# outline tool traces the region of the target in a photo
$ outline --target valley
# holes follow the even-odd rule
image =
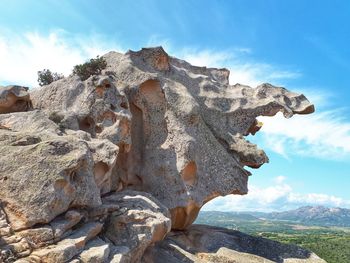
[[[238,212],[234,212],[202,211],[196,221],[195,224],[204,224],[228,228],[236,230],[259,237],[266,238],[285,243],[299,245],[314,252],[329,263],[350,263],[350,227],[328,226],[315,225],[311,220],[308,224],[290,220],[280,220],[268,219],[261,217],[267,214],[262,213],[246,212],[242,213]]]

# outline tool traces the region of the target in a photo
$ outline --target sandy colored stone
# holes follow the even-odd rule
[[[57,216],[66,211],[71,207],[83,207],[96,206],[101,204],[100,193],[95,181],[93,171],[93,157],[87,143],[72,136],[59,136],[56,124],[49,120],[43,113],[36,111],[31,112],[4,114],[0,116],[0,124],[6,124],[10,126],[11,130],[0,129],[0,145],[1,149],[0,162],[0,198],[3,204],[3,208],[13,229],[18,230],[24,229],[39,223],[48,223]],[[22,122],[16,122],[17,117]],[[39,125],[40,129],[36,130]]]
[[[165,262],[170,263],[187,262],[210,263],[208,262],[223,263],[267,263],[274,262],[283,263],[294,262],[317,263],[327,263],[313,253],[303,248],[293,245],[285,244],[259,237],[252,236],[236,231],[217,227],[202,225],[193,225],[184,231],[171,231],[165,239],[154,246],[148,248],[143,257],[142,263],[157,263]]]
[[[54,234],[52,228],[48,225],[47,224],[46,226],[35,228],[23,230],[15,234],[20,237],[25,238],[32,248],[38,248],[47,245],[52,244],[54,240]]]
[[[87,245],[82,253],[80,253],[79,258],[80,262],[83,263],[103,263],[108,262],[108,259],[110,251],[109,244],[98,238],[88,241]]]
[[[58,112],[61,117],[58,124],[69,129],[86,131],[94,138],[108,140],[119,147],[118,157],[115,162],[95,161],[95,169],[102,192],[107,192],[112,189],[121,190],[127,188],[148,192],[161,201],[170,209],[172,217],[172,228],[177,229],[184,229],[194,221],[201,207],[213,198],[230,194],[246,194],[249,172],[243,167],[248,166],[256,168],[269,161],[266,154],[255,145],[247,141],[244,136],[256,133],[262,126],[256,119],[259,115],[271,116],[280,111],[288,118],[295,114],[307,114],[314,111],[314,107],[303,95],[290,92],[284,88],[265,84],[252,88],[241,84],[229,85],[229,70],[193,66],[182,60],[170,56],[159,46],[158,48],[145,48],[137,52],[131,51],[124,54],[110,52],[103,56],[107,63],[107,68],[98,76],[94,76],[83,82],[78,77],[72,76],[31,92],[31,96],[35,107],[48,112]]]
[[[83,250],[87,242],[92,239],[98,234],[99,234],[102,229],[102,224],[95,222],[90,222],[73,232],[73,234],[61,241],[56,244],[49,246],[45,248],[34,251],[30,256],[38,257],[43,262],[49,263],[66,262],[71,259],[78,254]]]
[[[0,221],[1,249],[1,259],[29,262],[138,262],[148,247],[144,260],[149,260],[158,253],[163,262],[196,261],[230,262],[232,257],[241,260],[281,260],[277,257],[291,253],[291,260],[296,258],[310,261],[310,257],[295,257],[297,250],[304,256],[307,252],[245,235],[208,228],[190,227],[204,204],[216,197],[231,194],[246,194],[249,172],[246,167],[258,168],[269,160],[265,152],[246,140],[245,136],[258,132],[262,125],[255,119],[259,116],[272,116],[281,111],[288,118],[295,114],[308,114],[314,112],[314,106],[302,95],[265,83],[253,88],[239,84],[229,85],[229,70],[193,66],[185,61],[170,56],[160,47],[124,53],[110,52],[103,56],[108,67],[99,74],[82,81],[78,76],[72,75],[31,91],[21,86],[0,87]],[[162,241],[170,230],[183,230],[189,228],[183,232],[172,232]],[[239,248],[238,239],[245,245]],[[262,248],[261,252],[254,250],[257,246]]]
[[[31,109],[32,109],[32,105],[29,94],[28,89],[28,87],[19,86],[13,85],[12,85],[4,87],[0,86],[0,114],[14,112],[27,111]]]
[[[129,257],[132,260],[129,262],[138,262],[142,256],[145,249],[156,242],[162,240],[169,231],[171,227],[170,214],[167,208],[149,194],[140,192],[127,190],[120,193],[113,194],[103,198],[103,203],[117,203],[121,208],[117,211],[112,213],[107,220],[104,229],[104,236],[116,247],[127,247],[128,251],[125,256]],[[115,254],[123,254],[119,252]]]
[[[51,226],[53,233],[54,240],[57,241],[63,236],[63,234],[77,224],[82,219],[83,215],[77,211],[75,210],[70,210],[66,212],[64,216],[55,218],[54,220],[50,222],[50,226]]]

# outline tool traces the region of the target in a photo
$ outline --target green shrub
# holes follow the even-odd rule
[[[106,68],[107,64],[107,63],[103,57],[96,56],[98,57],[95,59],[90,59],[90,61],[86,62],[83,64],[81,64],[74,66],[73,73],[74,74],[78,75],[83,81],[87,79],[91,76],[100,74],[102,70]]]
[[[61,74],[55,73],[57,72],[52,72],[48,69],[45,69],[41,71],[38,71],[38,82],[40,86],[47,85],[51,83],[60,79],[64,78],[65,77]]]

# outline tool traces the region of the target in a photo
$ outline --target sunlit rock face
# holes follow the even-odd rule
[[[20,86],[0,87],[0,261],[22,258],[30,262],[66,262],[70,260],[77,262],[137,262],[142,256],[147,247],[162,239],[172,229],[182,230],[192,224],[202,206],[213,198],[230,194],[246,194],[249,173],[244,166],[256,168],[269,161],[266,154],[255,145],[246,140],[244,136],[258,132],[262,125],[255,119],[259,116],[271,116],[280,111],[288,118],[295,114],[306,114],[314,112],[314,108],[304,96],[269,84],[263,84],[254,88],[238,84],[229,85],[229,70],[193,66],[182,60],[170,56],[160,47],[124,53],[109,52],[104,57],[108,67],[98,75],[92,76],[84,81],[73,75],[32,91]]]
[[[238,231],[212,226],[200,225],[193,225],[184,231],[174,231],[169,233],[165,239],[154,246],[149,247],[145,252],[141,262],[146,263],[181,262],[220,263],[226,263],[231,262],[236,263],[272,263],[277,262],[282,263],[327,263],[325,261],[306,249],[290,244],[286,244],[259,237],[247,235]]]
[[[253,88],[241,84],[229,85],[229,70],[193,66],[182,60],[169,56],[161,47],[144,49],[137,52],[130,51],[125,54],[113,52],[104,55],[108,65],[106,70],[99,76],[95,76],[82,83],[76,76],[61,80],[32,93],[32,98],[35,107],[52,112],[57,110],[63,117],[62,123],[69,129],[87,131],[92,138],[109,140],[119,147],[118,158],[111,160],[95,162],[95,175],[100,185],[106,176],[113,182],[103,186],[103,192],[128,188],[140,190],[150,193],[165,204],[171,211],[173,228],[183,229],[194,221],[201,207],[214,197],[230,194],[246,194],[249,173],[243,166],[257,168],[269,160],[264,152],[246,140],[244,136],[259,131],[260,125],[255,118],[259,116],[272,116],[281,110],[288,119],[295,113],[304,114],[313,112],[314,108],[304,96],[290,92],[286,89],[266,84]]]
[[[29,110],[32,108],[28,90],[28,87],[14,85],[4,87],[0,86],[0,114],[8,113],[13,112],[21,112]]]

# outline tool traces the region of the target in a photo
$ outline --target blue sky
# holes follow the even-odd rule
[[[234,210],[276,210],[292,208],[306,204],[315,204],[350,207],[350,64],[350,3],[346,1],[305,1],[301,0],[285,1],[270,0],[260,1],[191,1],[187,0],[161,1],[51,1],[1,0],[0,5],[0,85],[16,83],[36,87],[36,72],[46,67],[68,75],[73,66],[91,57],[113,50],[124,52],[129,49],[137,50],[141,47],[163,45],[169,54],[185,59],[194,64],[229,68],[231,72],[231,85],[237,82],[254,86],[264,81],[306,94],[316,106],[316,113],[309,116],[297,116],[285,121],[280,115],[273,118],[261,118],[265,125],[258,134],[250,139],[266,151],[271,161],[258,170],[254,170],[249,182],[250,193],[244,197],[231,196],[214,200],[204,208],[209,209]]]

